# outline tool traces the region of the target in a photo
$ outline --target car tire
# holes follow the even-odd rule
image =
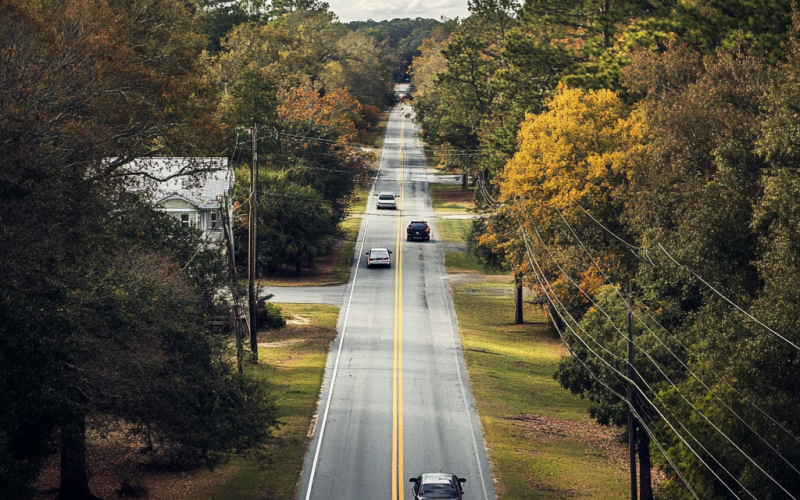
[[[426,240],[424,241],[427,241],[431,238],[428,236],[427,235],[424,239]]]

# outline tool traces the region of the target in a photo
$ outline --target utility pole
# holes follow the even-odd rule
[[[258,165],[257,142],[258,126],[254,124],[252,128],[251,136],[252,142],[252,161],[250,175],[250,201],[249,228],[248,265],[248,292],[250,323],[250,345],[253,358],[257,363],[258,357],[257,320],[257,305],[255,291],[255,280],[257,253],[257,181]]]
[[[524,324],[523,313],[523,282],[521,273],[515,272],[515,324]]]
[[[634,376],[634,371],[633,367],[634,359],[633,307],[632,283],[630,280],[626,286],[626,292],[628,299],[628,313],[627,317],[628,335],[628,370],[627,368],[628,382],[627,395],[630,406],[628,412],[628,426],[629,448],[631,500],[637,500],[636,447],[636,423],[634,415],[635,401],[636,401],[635,388],[633,384]]]

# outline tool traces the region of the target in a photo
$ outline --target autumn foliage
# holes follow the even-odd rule
[[[347,89],[337,89],[323,96],[309,84],[301,87],[290,89],[277,108],[278,117],[284,122],[287,131],[301,135],[323,138],[330,138],[338,142],[345,143],[352,142],[357,136],[356,123],[362,111],[362,105],[350,95]]]
[[[593,400],[590,415],[602,424],[627,425],[628,410],[637,411],[636,437],[642,498],[682,498],[779,497],[800,490],[797,415],[800,411],[796,313],[800,305],[796,283],[800,228],[795,224],[797,187],[798,28],[797,7],[785,0],[753,3],[723,0],[707,2],[560,2],[526,0],[518,11],[504,1],[470,3],[473,15],[441,41],[430,39],[421,48],[415,105],[427,140],[475,157],[468,169],[478,188],[477,204],[487,213],[473,224],[471,250],[495,269],[502,262],[541,296],[555,332],[571,350],[555,375],[562,387]],[[626,401],[628,296],[622,290],[633,283],[634,365],[640,393],[636,401]],[[648,481],[651,460],[669,475],[654,494]]]

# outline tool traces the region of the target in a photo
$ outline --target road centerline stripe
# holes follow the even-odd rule
[[[382,148],[379,160],[377,174],[370,190],[369,197],[365,209],[363,226],[358,236],[361,240],[356,253],[356,263],[344,316],[336,357],[334,365],[322,420],[318,427],[319,432],[317,440],[317,444],[313,459],[306,492],[305,500],[310,500],[313,485],[327,421],[338,371],[350,313],[352,301],[358,275],[358,271],[367,237],[367,233],[370,219],[369,215],[369,201],[372,197],[382,168],[385,156],[385,148]]]
[[[402,374],[403,318],[403,298],[402,267],[403,263],[402,230],[403,215],[398,215],[396,227],[395,268],[394,333],[393,371],[392,434],[392,500],[402,500],[403,496],[404,451],[403,442],[403,378]],[[404,207],[404,157],[403,152],[405,119],[401,122],[400,145],[400,186],[399,209],[401,214]]]
[[[403,332],[404,326],[403,317],[403,268],[403,242],[402,238],[403,232],[403,219],[402,216],[398,218],[398,236],[397,238],[399,267],[399,327],[398,356],[399,360],[398,367],[398,380],[399,412],[398,419],[399,425],[398,448],[398,472],[400,479],[398,487],[400,499],[402,500],[403,496],[404,476],[404,422],[403,413],[404,409],[403,404]],[[404,209],[404,203],[405,197],[404,188],[405,184],[404,167],[404,138],[405,120],[403,120],[401,128],[400,146],[400,191],[401,209]]]

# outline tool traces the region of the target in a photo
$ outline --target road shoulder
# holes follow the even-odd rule
[[[611,499],[623,498],[627,493],[626,448],[619,441],[616,430],[600,426],[588,418],[589,402],[572,395],[560,387],[552,376],[561,357],[568,354],[565,348],[546,328],[545,317],[540,305],[527,300],[524,306],[525,325],[514,325],[513,279],[509,276],[486,273],[477,261],[466,253],[466,239],[471,221],[467,218],[454,218],[455,214],[469,213],[470,208],[456,205],[452,200],[461,188],[448,186],[430,190],[443,245],[442,251],[459,327],[466,364],[489,456],[495,491],[498,498],[531,499],[563,498],[572,496]]]

